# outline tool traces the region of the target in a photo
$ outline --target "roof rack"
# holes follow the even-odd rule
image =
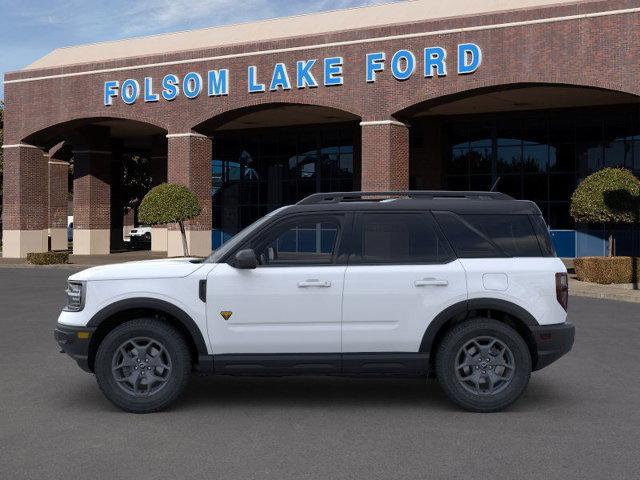
[[[389,191],[367,192],[358,191],[356,192],[335,192],[319,193],[313,194],[299,201],[297,205],[325,204],[355,201],[379,201],[388,199],[390,197],[405,197],[411,199],[462,199],[485,200],[513,200],[513,198],[503,193],[498,192],[480,191]],[[364,198],[366,197],[383,197],[381,198]]]

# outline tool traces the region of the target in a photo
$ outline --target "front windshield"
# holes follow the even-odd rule
[[[228,253],[246,240],[254,231],[258,229],[270,219],[271,217],[287,208],[287,205],[271,212],[255,221],[232,237],[232,238],[217,249],[213,251],[211,255],[204,260],[205,263],[216,263]]]

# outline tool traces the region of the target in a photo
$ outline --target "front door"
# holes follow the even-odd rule
[[[341,311],[343,283],[346,265],[340,265],[338,260],[345,216],[340,214],[300,215],[283,219],[239,248],[253,248],[258,258],[259,266],[252,270],[237,269],[228,264],[217,265],[209,274],[207,282],[207,312],[209,337],[215,354],[288,354],[339,353],[341,344]]]

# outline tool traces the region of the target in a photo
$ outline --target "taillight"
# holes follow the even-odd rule
[[[564,272],[555,274],[556,288],[556,295],[558,301],[565,311],[567,311],[568,307],[569,286],[568,285],[568,277],[567,273]]]

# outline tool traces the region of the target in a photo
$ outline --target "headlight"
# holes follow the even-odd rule
[[[68,311],[75,312],[80,311],[84,308],[85,287],[85,283],[79,282],[69,281],[67,287],[65,291],[67,298],[67,302],[63,310]]]

